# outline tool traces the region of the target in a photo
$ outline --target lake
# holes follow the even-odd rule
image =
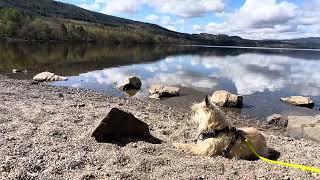
[[[0,73],[19,79],[30,79],[39,72],[48,71],[61,75],[70,76],[68,81],[51,83],[55,86],[66,86],[89,89],[99,91],[116,96],[128,96],[115,87],[128,76],[137,76],[141,78],[143,85],[142,90],[135,94],[132,98],[148,98],[147,89],[150,84],[160,84],[173,85],[182,87],[182,96],[162,100],[166,103],[186,108],[194,102],[202,100],[206,94],[211,94],[217,90],[226,90],[233,93],[244,95],[244,109],[228,109],[252,118],[262,119],[274,113],[300,115],[310,115],[319,114],[320,102],[320,51],[302,50],[238,48],[207,47],[197,46],[147,46],[139,45],[115,46],[77,45],[2,43],[0,47]],[[311,109],[301,107],[297,107],[280,102],[280,97],[298,95],[310,96],[316,103],[315,108]],[[12,69],[27,70],[26,72],[12,74]]]

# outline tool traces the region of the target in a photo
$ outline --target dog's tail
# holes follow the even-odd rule
[[[172,144],[178,149],[189,151],[190,151],[195,148],[195,145],[191,144],[176,143]]]

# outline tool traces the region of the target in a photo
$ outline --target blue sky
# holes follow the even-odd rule
[[[140,21],[158,24],[166,28],[180,32],[191,33],[201,33],[222,34],[235,35],[252,39],[285,39],[314,36],[320,36],[320,22],[317,17],[320,17],[320,0],[226,0],[134,0],[59,0],[59,1],[76,5],[86,9],[121,17]]]

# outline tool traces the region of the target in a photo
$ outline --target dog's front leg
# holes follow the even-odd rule
[[[213,156],[217,155],[221,153],[224,147],[221,140],[213,138],[212,138],[201,141],[200,141],[196,144],[191,144],[175,143],[174,145],[176,148],[188,151],[196,155],[203,156]]]

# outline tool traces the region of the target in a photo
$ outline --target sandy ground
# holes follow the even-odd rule
[[[320,179],[320,175],[280,166],[267,164],[259,160],[251,161],[228,159],[220,156],[216,157],[198,157],[179,151],[172,146],[172,142],[191,142],[195,137],[195,128],[188,123],[189,115],[189,109],[176,108],[150,100],[139,100],[132,98],[117,98],[89,91],[69,88],[59,88],[46,85],[30,85],[30,82],[23,80],[14,80],[0,75],[0,179],[251,179]],[[98,143],[91,137],[91,133],[112,107],[119,107],[134,114],[138,118],[149,124],[152,135],[164,141],[160,144],[153,144],[142,141],[130,142],[124,146],[107,143]],[[297,140],[283,136],[279,131],[261,129],[268,140],[268,145],[281,153],[279,160],[288,162],[320,167],[320,145],[314,142],[305,140]],[[247,121],[228,113],[229,118],[238,125],[247,124]]]

